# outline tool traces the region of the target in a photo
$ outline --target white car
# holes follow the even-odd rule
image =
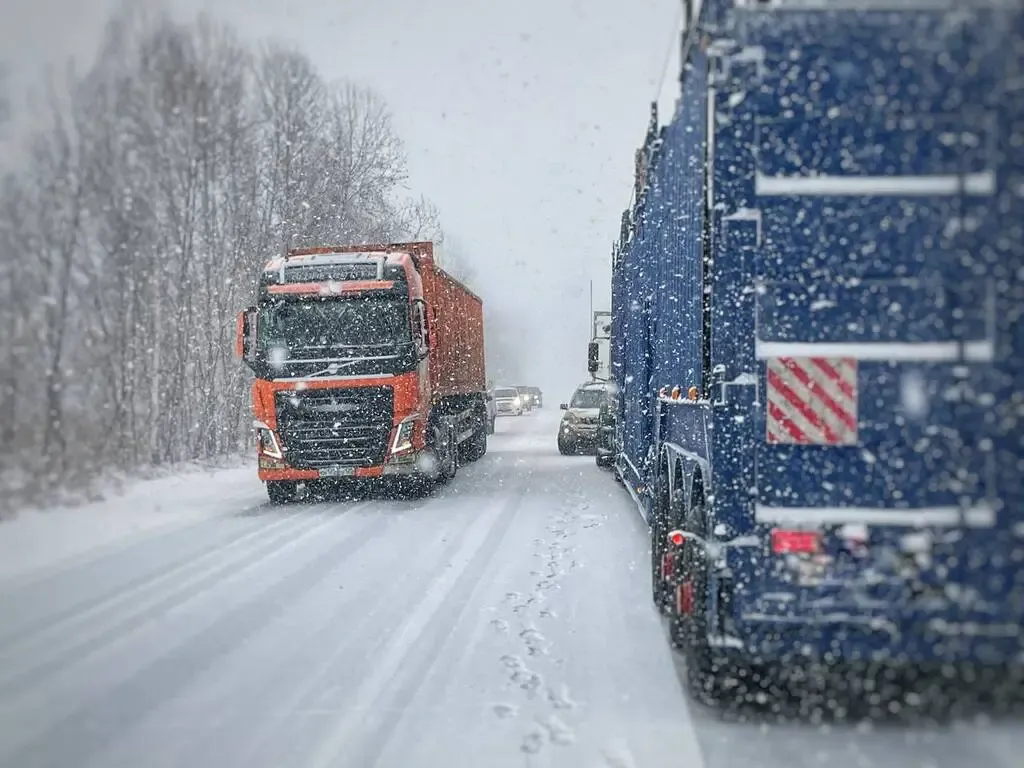
[[[494,390],[494,402],[497,416],[508,415],[520,416],[523,413],[524,407],[518,391],[513,387],[499,387]]]

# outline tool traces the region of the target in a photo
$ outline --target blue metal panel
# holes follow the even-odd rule
[[[684,390],[701,384],[703,331],[701,310],[702,296],[703,218],[705,187],[703,182],[706,127],[707,63],[705,56],[698,51],[691,59],[685,73],[679,109],[672,122],[666,127],[651,192],[651,209],[657,211],[660,235],[656,257],[657,271],[654,311],[654,364],[652,388],[680,386]]]

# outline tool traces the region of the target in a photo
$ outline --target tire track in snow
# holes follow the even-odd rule
[[[112,735],[129,730],[166,699],[172,698],[202,671],[217,664],[242,638],[256,631],[306,589],[308,580],[331,570],[342,559],[385,533],[390,523],[387,517],[365,518],[371,521],[337,538],[329,537],[330,528],[346,529],[350,516],[326,513],[317,519],[320,523],[303,529],[302,534],[248,562],[212,587],[232,586],[245,597],[230,604],[218,604],[213,620],[185,635],[167,634],[168,628],[197,627],[193,622],[174,623],[174,615],[160,615],[161,622],[137,627],[135,632],[119,637],[88,660],[75,659],[67,675],[58,678],[57,688],[44,682],[17,699],[4,700],[0,712],[0,753],[17,749],[16,758],[2,763],[21,767],[81,765],[95,752],[106,748]],[[133,646],[158,649],[140,668],[118,667],[119,651]],[[329,542],[322,552],[309,558],[293,556],[296,548],[314,537],[317,543]],[[284,558],[300,568],[278,572],[266,569],[269,562]],[[182,611],[185,604],[208,596],[211,591],[190,594],[176,609]],[[97,680],[103,680],[104,689],[89,695]],[[260,575],[271,582],[262,590],[258,589]]]
[[[0,669],[10,670],[12,674],[0,677],[0,697],[15,695],[38,684],[39,678],[55,674],[65,665],[76,662],[96,649],[107,647],[111,641],[128,637],[133,629],[156,617],[165,615],[179,605],[223,583],[223,577],[242,572],[260,564],[264,558],[330,525],[338,515],[322,514],[299,520],[288,519],[282,524],[272,524],[243,537],[190,563],[177,567],[155,579],[140,584],[43,629],[0,652]],[[18,661],[18,656],[42,649],[43,655]]]
[[[448,639],[455,624],[513,522],[522,502],[522,492],[517,489],[495,512],[477,518],[470,526],[470,531],[447,570],[425,587],[422,598],[374,663],[369,674],[351,697],[354,704],[331,730],[308,760],[303,761],[304,768],[333,768],[347,764],[358,766],[373,765],[383,750],[401,717],[381,718],[367,730],[366,721],[390,710],[378,703],[387,693],[406,702],[411,700],[440,649]],[[428,629],[446,618],[446,631],[430,635]],[[404,671],[403,664],[414,654],[419,657]],[[354,751],[359,758],[350,763]],[[358,743],[362,749],[352,749]],[[426,644],[418,644],[425,637]]]
[[[562,577],[578,564],[571,557],[572,547],[567,544],[577,533],[581,521],[578,510],[583,502],[583,496],[575,494],[571,499],[565,499],[558,515],[549,521],[546,528],[552,539],[535,538],[533,557],[542,561],[540,570],[531,570],[529,576],[535,580],[533,591],[527,595],[514,592],[506,594],[506,601],[512,603],[511,612],[518,627],[516,634],[519,647],[525,652],[526,658],[539,660],[549,656],[552,649],[538,627],[542,622],[556,620],[558,613],[548,605],[548,594],[560,591]],[[532,726],[521,739],[520,750],[528,755],[536,754],[547,744],[558,746],[571,746],[576,740],[575,729],[564,719],[576,706],[565,683],[547,682],[541,672],[535,670],[518,654],[513,652],[502,656],[500,660],[511,683],[522,691],[529,702],[542,700],[541,711],[535,715]],[[515,705],[504,703],[493,706],[495,715],[503,719],[518,716],[520,709]],[[500,632],[510,631],[510,620],[494,619],[491,624]],[[562,565],[568,556],[568,570]]]
[[[402,556],[403,570],[407,571],[404,579],[395,578],[387,581],[381,592],[375,592],[372,609],[360,615],[357,620],[344,626],[343,639],[332,647],[331,652],[311,669],[304,670],[302,681],[285,697],[275,702],[273,711],[235,763],[241,765],[253,765],[273,747],[281,732],[287,728],[290,720],[294,722],[305,716],[317,716],[359,704],[348,699],[340,706],[309,700],[323,694],[324,686],[334,680],[347,655],[370,637],[374,629],[401,625],[402,618],[409,615],[423,585],[436,581],[465,545],[466,539],[474,533],[472,527],[463,527],[460,520],[450,518],[440,522],[441,547],[422,547],[420,539],[414,538],[421,557],[412,559]],[[339,633],[337,623],[330,623],[320,628],[318,635],[327,640],[335,639]],[[380,579],[371,578],[366,589],[376,589]],[[265,681],[270,690],[283,690],[274,681]],[[453,530],[462,535],[450,536],[444,541],[446,531]],[[281,682],[290,673],[287,668],[280,670]]]
[[[0,637],[0,669],[10,668],[9,657],[34,646],[43,645],[52,646],[52,640],[47,643],[47,636],[80,636],[81,625],[136,600],[139,596],[168,584],[180,586],[180,578],[196,574],[204,563],[215,561],[224,555],[252,544],[250,551],[273,539],[274,532],[286,530],[286,535],[301,531],[301,524],[307,522],[314,523],[319,516],[300,517],[289,515],[277,520],[203,548],[196,554],[180,558],[172,564],[133,582],[129,586],[111,591],[97,597],[88,598],[59,612],[13,628]]]
[[[154,528],[135,532],[67,556],[47,565],[4,576],[0,580],[0,602],[19,596],[30,590],[49,586],[55,582],[108,562],[111,557],[148,548],[161,549],[180,538],[192,542],[197,532],[206,530],[210,519],[245,518],[266,509],[268,504],[264,502],[246,506],[242,511],[226,514],[214,514],[209,517],[191,518],[167,523]],[[227,500],[228,506],[234,500]],[[82,514],[90,514],[87,509]]]

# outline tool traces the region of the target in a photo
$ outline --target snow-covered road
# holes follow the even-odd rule
[[[588,457],[559,457],[553,440],[558,411],[501,420],[487,456],[432,499],[404,502],[370,500],[271,508],[251,470],[225,470],[202,479],[202,510],[186,510],[174,521],[102,539],[103,547],[80,553],[65,545],[56,564],[37,556],[22,568],[0,569],[0,765],[20,768],[259,767],[418,766],[673,766],[727,768],[775,766],[1017,767],[1024,740],[1019,722],[1001,721],[926,727],[905,725],[864,727],[723,717],[687,700],[680,683],[680,668],[649,600],[645,526],[623,490]],[[134,492],[139,515],[153,514],[151,506],[197,505],[195,491],[159,480]],[[0,536],[35,551],[53,526],[20,519],[0,526]],[[76,517],[77,534],[86,541],[93,508]],[[110,526],[111,518],[96,513],[93,525]]]

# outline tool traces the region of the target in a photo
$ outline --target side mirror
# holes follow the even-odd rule
[[[417,344],[419,353],[421,356],[431,348],[430,339],[430,332],[428,328],[428,312],[426,302],[422,299],[416,299],[413,304],[414,308],[414,332],[418,337]]]
[[[251,364],[255,360],[257,311],[256,307],[250,307],[238,313],[236,320],[236,329],[235,356]]]
[[[566,403],[561,403],[559,407],[560,407],[561,410],[568,410],[568,404]]]
[[[588,372],[592,374],[597,372],[599,367],[599,347],[597,341],[591,341],[588,345]]]

